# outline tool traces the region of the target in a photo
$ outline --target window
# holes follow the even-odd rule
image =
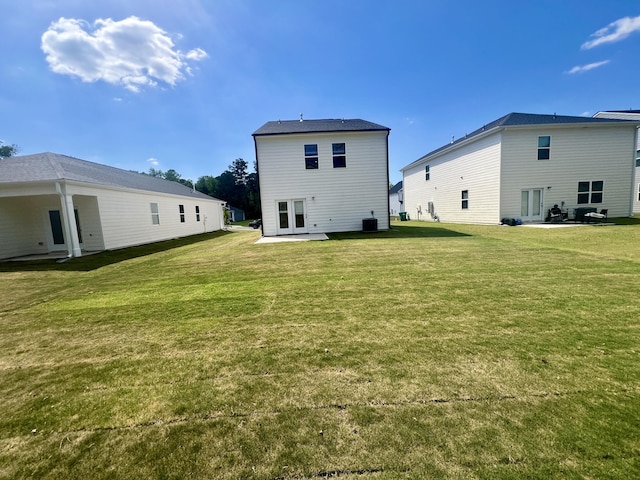
[[[426,165],[425,168],[425,180],[428,181],[430,180],[430,165]]]
[[[637,150],[636,153],[636,167],[640,167],[640,150]]]
[[[195,206],[196,222],[200,222],[200,211],[199,206]]]
[[[318,151],[317,144],[310,144],[304,145],[305,157],[305,169],[318,169]]]
[[[184,205],[179,205],[180,221],[181,223],[185,223]]]
[[[346,168],[346,149],[344,143],[332,143],[333,163],[333,168]]]
[[[151,212],[152,225],[157,225],[161,222],[159,222],[159,217],[158,204],[156,203],[152,203],[150,204]]]
[[[578,183],[578,195],[577,202],[578,204],[601,203],[603,202],[603,180],[588,182],[590,181],[582,181]]]
[[[461,208],[464,209],[468,209],[468,190],[463,190],[461,193],[461,201],[462,199]]]
[[[640,203],[640,184],[638,184],[638,200]]]
[[[551,136],[539,136],[538,139],[538,157],[537,155],[538,160],[550,160],[550,146]]]

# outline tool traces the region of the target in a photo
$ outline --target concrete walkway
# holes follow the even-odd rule
[[[328,240],[327,234],[321,233],[317,233],[315,234],[307,234],[289,235],[285,235],[270,237],[261,237],[255,244],[274,243],[288,242],[311,241],[315,241]]]

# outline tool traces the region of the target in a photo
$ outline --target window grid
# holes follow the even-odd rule
[[[179,205],[180,221],[181,223],[185,223],[185,214],[184,205]]]
[[[601,179],[597,181],[580,181],[578,184],[578,189],[577,204],[586,204],[603,203],[603,187],[604,183]]]
[[[346,148],[345,143],[332,143],[333,164],[333,168],[346,168]]]
[[[195,206],[196,222],[200,222],[200,210],[199,206]]]
[[[550,150],[551,136],[538,136],[538,149],[537,160],[550,160]]]
[[[425,168],[425,180],[428,181],[430,180],[430,165],[426,165]]]
[[[468,190],[463,190],[461,193],[461,208],[464,209],[468,209]]]
[[[304,144],[305,162],[305,169],[318,169],[318,149],[317,144]]]
[[[160,224],[159,217],[158,203],[150,203],[151,215],[152,225],[156,225]]]

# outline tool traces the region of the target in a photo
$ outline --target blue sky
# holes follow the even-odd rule
[[[336,118],[360,118],[390,127],[390,181],[401,181],[400,168],[426,153],[509,112],[591,115],[606,109],[639,109],[640,47],[640,2],[628,0],[473,0],[59,0],[0,0],[2,8],[0,51],[0,141],[20,146],[20,155],[50,151],[131,170],[174,169],[189,179],[220,174],[239,156],[252,164],[255,157],[252,133],[268,120]]]

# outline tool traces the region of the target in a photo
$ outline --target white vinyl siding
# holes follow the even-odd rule
[[[148,243],[222,229],[222,202],[214,199],[210,200],[111,187],[98,187],[76,184],[66,184],[66,193],[72,197],[74,208],[78,213],[82,236],[82,249],[86,251],[96,251]],[[52,182],[47,184],[12,187],[4,185],[0,193],[0,258],[5,258],[47,252],[51,250],[66,250],[69,239],[65,238],[65,245],[53,245],[49,215],[49,210],[62,210],[61,200]],[[186,215],[186,223],[181,223],[177,211],[181,203],[189,211],[195,211],[195,206],[199,205],[201,221],[197,221],[195,215]],[[161,225],[151,225],[150,203],[158,203]]]
[[[631,149],[634,143],[635,127],[605,126],[592,125],[588,127],[562,127],[554,129],[552,137],[552,153],[549,161],[536,161],[535,156],[538,146],[538,137],[549,132],[547,127],[511,129],[503,133],[502,152],[501,207],[503,217],[519,217],[521,190],[525,188],[543,188],[543,210],[544,214],[555,204],[565,202],[564,207],[573,217],[573,209],[577,207],[578,182],[600,180],[604,181],[603,203],[599,204],[585,204],[579,206],[592,206],[609,209],[609,216],[627,216],[630,212],[630,182],[633,174]]]
[[[342,132],[264,136],[255,136],[260,183],[263,229],[265,236],[276,235],[277,212],[275,206],[277,201],[304,199],[306,204],[308,233],[356,231],[362,230],[362,220],[371,217],[371,210],[378,221],[378,230],[389,229],[388,213],[387,131],[377,132]],[[305,169],[304,145],[318,144],[318,170]],[[346,168],[333,168],[333,143],[344,143],[346,150]]]
[[[404,171],[403,185],[405,208],[411,219],[424,220],[433,220],[428,211],[429,201],[433,203],[434,212],[442,222],[463,223],[499,223],[499,213],[500,134],[493,134],[439,156],[434,156],[424,162],[419,162]],[[469,197],[468,208],[461,209],[461,193],[467,189]],[[430,180],[425,179],[425,166],[428,162]]]
[[[221,226],[221,203],[155,193],[129,192],[102,190],[98,195],[98,200],[104,237],[104,244],[107,249],[152,242],[219,230]],[[178,205],[184,205],[187,211],[195,211],[195,205],[199,205],[201,214],[205,218],[205,222],[197,222],[195,215],[187,216],[185,223],[181,224]],[[160,221],[158,225],[151,225],[151,216],[150,203],[157,203]]]

